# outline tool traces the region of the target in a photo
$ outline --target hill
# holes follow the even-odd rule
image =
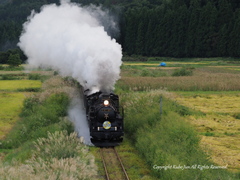
[[[72,0],[72,1],[83,5],[87,5],[91,3],[98,5],[102,4],[103,8],[108,8],[118,19],[120,34],[114,37],[122,46],[125,53],[129,55],[156,56],[185,57],[240,57],[240,52],[238,49],[240,41],[239,31],[240,25],[240,3],[234,0],[153,0]],[[32,9],[39,11],[41,6],[45,4],[54,3],[60,4],[58,0],[41,0],[37,1],[31,0],[0,0],[0,51],[5,51],[9,49],[15,48],[22,30],[22,25],[30,14]]]

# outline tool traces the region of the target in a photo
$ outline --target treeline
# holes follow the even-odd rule
[[[182,57],[215,57],[219,56],[226,57],[240,57],[240,1],[236,0],[73,0],[71,1],[85,5],[92,3],[97,5],[101,4],[109,9],[114,13],[118,15],[120,31],[120,36],[117,37],[117,41],[122,45],[124,52],[128,55],[157,56]],[[8,0],[0,0],[0,51],[6,51],[10,49],[15,48],[22,30],[22,25],[30,14],[32,9],[39,11],[41,6],[45,4],[54,3],[59,4],[59,0]]]
[[[182,57],[212,57],[223,56],[240,57],[240,10],[238,1],[222,0],[209,0],[205,1],[201,0],[172,0],[170,4],[166,2],[159,6],[152,8],[143,7],[141,8],[134,8],[128,9],[124,15],[125,19],[122,30],[123,40],[122,44],[124,51],[131,55],[134,54],[146,56],[159,56]]]

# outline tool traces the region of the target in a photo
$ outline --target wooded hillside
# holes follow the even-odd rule
[[[121,44],[125,53],[129,55],[158,56],[181,57],[214,57],[218,56],[227,57],[240,57],[240,2],[237,0],[76,0],[71,2],[76,2],[86,6],[88,3],[101,4],[106,7],[119,16],[120,35],[117,37],[117,41]],[[5,51],[9,49],[15,48],[22,30],[22,25],[30,14],[32,9],[38,11],[43,4],[56,3],[60,4],[58,0],[0,0],[0,51]]]

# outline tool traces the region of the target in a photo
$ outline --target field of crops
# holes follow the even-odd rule
[[[200,112],[196,114],[189,114],[184,118],[195,127],[201,139],[201,147],[210,155],[213,162],[223,166],[227,164],[229,170],[236,171],[240,171],[240,119],[240,92],[239,94],[240,86],[239,79],[240,81],[240,65],[235,62],[214,61],[180,62],[173,61],[171,62],[166,62],[167,66],[165,67],[158,67],[159,63],[152,62],[148,63],[126,62],[122,68],[122,78],[119,82],[119,84],[125,91],[142,92],[149,92],[160,89],[169,92],[165,96],[177,103],[192,110]],[[185,75],[174,76],[173,73],[183,68],[186,70],[191,70],[193,74]]]
[[[239,82],[240,74],[240,64],[230,59],[194,59],[181,61],[161,58],[161,61],[134,62],[124,62],[121,68],[121,79],[117,82],[115,91],[120,97],[121,103],[125,110],[125,141],[117,148],[129,175],[133,179],[226,179],[236,180],[240,178],[240,112],[239,108],[240,104],[240,86]],[[33,178],[37,175],[42,178],[46,174],[56,177],[82,177],[103,179],[103,172],[97,148],[93,147],[89,148],[78,143],[75,134],[71,134],[73,128],[66,119],[68,102],[72,97],[74,84],[57,76],[53,76],[53,72],[39,71],[32,74],[23,74],[19,71],[2,71],[0,82],[0,104],[2,108],[0,126],[0,135],[2,139],[7,135],[2,142],[0,152],[3,162],[0,166],[0,176],[7,177],[10,169],[15,170],[11,177],[24,177],[23,173],[17,169],[22,168],[27,177]],[[78,168],[86,167],[77,173],[71,167]],[[162,60],[168,65],[164,67],[158,66]],[[62,143],[57,146],[53,144],[57,139]],[[34,172],[29,170],[40,167],[38,171]],[[66,161],[66,167],[59,166]],[[60,172],[61,167],[67,170]],[[39,161],[34,161],[36,156]],[[70,144],[64,143],[69,140]],[[46,147],[40,146],[45,143]],[[52,172],[48,171],[51,166]],[[8,132],[15,125],[12,131]],[[49,153],[49,148],[53,153]],[[5,166],[6,161],[9,165]]]
[[[15,71],[0,71],[0,76],[5,77],[16,77],[22,77],[17,80],[0,80],[0,105],[1,109],[0,114],[0,139],[1,139],[6,135],[16,122],[19,118],[19,115],[22,109],[24,99],[32,92],[30,91],[35,91],[41,88],[41,81],[37,80],[22,79],[23,75],[24,76],[28,77],[23,72]]]

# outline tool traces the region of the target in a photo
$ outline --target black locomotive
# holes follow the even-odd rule
[[[123,118],[123,108],[119,106],[119,96],[113,93],[105,93],[100,91],[89,95],[87,95],[87,91],[85,91],[84,94],[84,102],[86,110],[86,114],[89,125],[90,131],[91,141],[95,146],[102,147],[116,146],[120,144],[122,142],[124,133]]]

